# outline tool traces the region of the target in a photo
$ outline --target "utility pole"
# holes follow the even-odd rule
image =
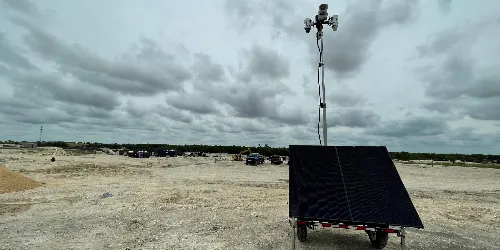
[[[41,145],[42,139],[43,125],[40,127],[39,142],[40,146]]]

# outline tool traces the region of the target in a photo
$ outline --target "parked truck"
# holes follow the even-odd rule
[[[250,153],[246,158],[246,165],[254,165],[263,164],[264,162],[265,161],[263,156],[258,153]]]

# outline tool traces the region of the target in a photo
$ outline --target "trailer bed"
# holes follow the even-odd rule
[[[322,223],[348,225],[364,225],[369,227],[388,228],[393,226],[423,228],[422,222],[391,159],[386,147],[382,146],[328,146],[290,145],[289,174],[289,216],[302,221],[317,221]]]

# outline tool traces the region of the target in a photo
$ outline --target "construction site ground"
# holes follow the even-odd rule
[[[288,166],[284,164],[278,166],[267,163],[256,166],[246,166],[244,162],[231,162],[229,154],[222,157],[227,160],[216,161],[220,157],[187,157],[139,159],[106,154],[75,155],[56,149],[0,149],[0,165],[5,165],[9,170],[37,181],[41,185],[28,184],[25,191],[19,191],[20,181],[16,185],[15,192],[0,193],[0,249],[234,249],[255,250],[278,249],[290,249],[291,244],[288,220]],[[411,164],[407,165],[395,164],[425,225],[425,230],[409,229],[407,237],[408,249],[500,249],[500,170],[469,167],[448,167]],[[297,249],[372,249],[366,234],[360,231],[336,229],[326,230],[321,229],[309,232],[307,243],[297,243]],[[399,249],[399,238],[391,234],[387,249]],[[53,154],[56,162],[49,161]]]

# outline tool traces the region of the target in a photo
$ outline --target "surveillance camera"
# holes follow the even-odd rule
[[[332,15],[328,20],[328,24],[332,26],[332,30],[335,31],[337,31],[338,27],[338,15]]]
[[[328,4],[321,4],[320,6],[319,4],[318,16],[318,20],[321,21],[326,21],[328,18]]]
[[[306,18],[304,21],[304,28],[307,34],[308,33],[311,31],[311,30],[313,23],[311,19],[310,18]]]

